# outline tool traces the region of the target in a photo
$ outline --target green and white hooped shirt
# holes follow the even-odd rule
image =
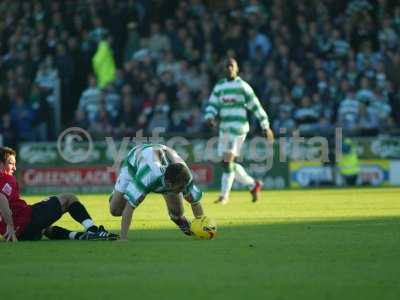
[[[247,116],[247,111],[251,111],[259,121],[262,129],[268,129],[270,126],[268,116],[250,85],[239,77],[237,77],[233,80],[223,79],[216,84],[209,99],[209,101],[205,111],[205,119],[207,119],[219,117],[219,128],[220,134],[225,134],[227,133],[236,136],[246,134],[249,130],[249,124]]]
[[[130,182],[123,193],[130,204],[135,207],[140,204],[139,199],[151,192],[160,193],[166,193],[170,192],[165,185],[164,176],[165,171],[169,164],[172,163],[165,152],[167,148],[174,157],[174,162],[178,162],[183,164],[187,167],[186,163],[179,156],[174,150],[160,144],[142,144],[131,149],[124,160],[121,166],[121,174],[125,168],[129,175],[129,180]],[[191,174],[191,178],[189,182],[182,193],[185,198],[189,198],[192,203],[200,201],[202,197],[202,193],[196,186],[193,181],[193,175]]]

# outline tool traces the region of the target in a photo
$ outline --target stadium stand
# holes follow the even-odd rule
[[[283,127],[291,131],[298,127],[304,132],[327,132],[336,126],[341,126],[347,135],[370,135],[398,133],[400,125],[400,5],[398,1],[383,0],[377,1],[358,0],[352,1],[313,0],[305,1],[258,0],[202,1],[89,0],[71,1],[23,1],[5,0],[0,2],[0,102],[0,128],[4,144],[13,146],[20,141],[54,140],[57,134],[53,119],[58,118],[62,128],[72,125],[86,128],[98,137],[106,135],[120,136],[129,135],[139,129],[149,130],[161,125],[171,132],[183,134],[204,133],[208,130],[202,122],[201,112],[210,92],[210,88],[220,76],[221,59],[230,54],[238,59],[242,76],[254,89],[269,113],[275,129]],[[92,58],[99,42],[108,39],[112,47],[116,64],[115,80],[105,88],[99,89],[93,76]],[[57,106],[62,115],[53,114]]]

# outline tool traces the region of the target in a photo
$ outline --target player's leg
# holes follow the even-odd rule
[[[114,189],[112,193],[109,198],[110,212],[112,216],[121,216],[126,205],[127,201],[124,196],[128,189],[130,184],[132,184],[132,179],[127,167],[122,167],[115,184]]]
[[[216,203],[226,204],[229,200],[229,196],[235,177],[234,166],[235,168],[234,157],[233,153],[227,152],[223,154],[222,169],[223,171],[221,179],[221,190],[220,195]]]
[[[235,162],[235,180],[248,187],[251,188],[254,186],[255,182],[254,178],[251,177],[246,171],[242,165],[237,162]]]
[[[226,204],[229,200],[229,196],[235,177],[235,158],[240,155],[240,150],[243,143],[246,137],[246,135],[237,136],[233,135],[225,134],[220,136],[218,147],[218,154],[223,156],[222,166],[223,172],[221,180],[221,192],[219,197],[216,203]]]
[[[57,197],[61,205],[61,209],[63,214],[68,212],[74,220],[83,225],[86,230],[92,230],[94,231],[98,229],[94,222],[92,218],[85,207],[78,199],[74,194],[61,194]]]
[[[110,211],[111,215],[114,216],[121,216],[127,202],[122,193],[114,190],[109,199]]]
[[[180,194],[182,193],[177,194],[173,193],[163,194],[167,207],[169,215],[172,221],[180,228],[183,233],[187,235],[191,235],[190,227],[190,223],[184,215],[183,198],[184,197]]]
[[[258,200],[260,192],[261,192],[262,185],[261,181],[257,180],[256,180],[248,174],[242,165],[236,162],[235,163],[235,180],[248,187],[252,196],[252,201],[255,202]]]
[[[114,187],[114,190],[109,199],[110,209],[110,213],[114,216],[121,216],[121,240],[127,240],[129,229],[132,221],[133,213],[136,207],[138,207],[143,200],[144,200],[146,195],[137,189],[136,185],[133,181],[133,179],[130,174],[127,167],[123,167],[121,170],[116,183]]]
[[[43,233],[48,239],[55,240],[78,240],[86,233],[82,232],[70,231],[70,230],[57,226],[51,226],[47,228],[46,228]]]
[[[32,205],[32,210],[31,221],[26,227],[19,237],[20,240],[40,240],[42,237],[43,231],[54,223],[61,218],[62,214],[63,214],[61,205],[59,200],[57,196],[52,196],[45,200],[39,202]]]
[[[118,238],[118,236],[105,230],[104,225],[96,226],[92,218],[88,212],[86,208],[78,199],[74,194],[61,194],[57,197],[60,202],[62,213],[68,212],[72,218],[83,226],[86,230],[85,234],[80,237],[80,239],[101,240],[114,240]]]

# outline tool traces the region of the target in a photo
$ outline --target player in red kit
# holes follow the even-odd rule
[[[6,241],[29,240],[40,240],[44,235],[50,239],[96,240],[116,240],[118,236],[105,230],[103,226],[97,227],[84,206],[80,203],[75,195],[71,194],[61,194],[57,196],[52,196],[43,201],[30,205],[20,198],[19,188],[15,178],[13,175],[16,170],[16,153],[13,149],[6,147],[0,147],[0,234],[4,237]],[[82,232],[74,232],[58,226],[52,226],[66,211],[70,214],[72,218],[83,225],[86,230]]]

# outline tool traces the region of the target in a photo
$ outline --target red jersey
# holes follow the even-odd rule
[[[12,212],[12,216],[17,237],[23,230],[31,221],[32,210],[31,206],[27,204],[24,200],[20,199],[19,189],[18,184],[14,176],[3,173],[0,172],[0,191],[7,199],[9,203],[10,208]],[[0,234],[3,235],[6,231],[6,224],[0,214]]]

